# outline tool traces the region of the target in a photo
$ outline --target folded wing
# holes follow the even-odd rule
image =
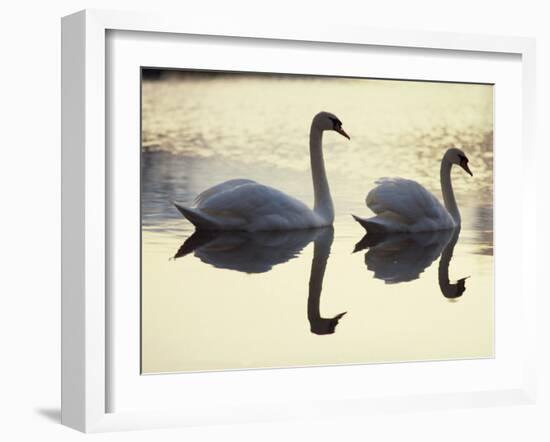
[[[369,192],[366,198],[366,204],[377,216],[368,220],[377,226],[384,227],[388,230],[405,231],[416,231],[444,229],[453,227],[453,221],[445,208],[436,197],[416,181],[400,178],[383,178],[375,182],[377,186]]]
[[[196,197],[194,208],[186,208],[175,204],[181,213],[199,228],[213,230],[220,229],[256,231],[261,230],[282,230],[290,228],[297,229],[301,228],[314,227],[318,221],[312,211],[302,202],[272,187],[260,184],[251,180],[237,179],[224,182],[205,191]]]

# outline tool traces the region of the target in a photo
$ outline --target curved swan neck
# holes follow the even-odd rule
[[[308,317],[309,321],[312,326],[316,323],[322,322],[320,311],[320,300],[322,289],[324,276],[333,240],[333,232],[332,227],[328,227],[326,231],[321,231],[319,237],[314,240],[314,250],[310,274],[308,302]]]
[[[448,240],[442,252],[438,268],[438,279],[440,287],[442,290],[449,285],[450,280],[449,275],[449,268],[450,262],[452,258],[455,245],[458,239],[458,236],[460,232],[460,228],[457,228]]]
[[[322,289],[324,276],[334,237],[334,231],[332,227],[325,227],[320,230],[314,241],[314,250],[309,283],[309,289],[307,309],[307,314],[310,325],[310,331],[315,334],[320,335],[333,334],[340,320],[347,312],[342,312],[331,318],[325,318],[321,316],[320,307],[320,300]]]
[[[322,132],[313,121],[310,131],[310,156],[312,176],[314,192],[314,211],[321,216],[327,223],[331,224],[334,219],[334,209],[329,187],[325,169],[322,147]]]
[[[445,207],[452,217],[455,222],[457,226],[461,224],[461,218],[456,201],[451,181],[451,172],[452,164],[445,155],[441,162],[440,174],[440,178],[443,198]]]
[[[465,290],[464,279],[459,280],[456,284],[451,284],[449,276],[449,266],[453,256],[454,248],[458,240],[460,233],[460,228],[456,228],[444,249],[441,256],[438,269],[438,281],[441,293],[448,299],[457,298],[463,294]]]

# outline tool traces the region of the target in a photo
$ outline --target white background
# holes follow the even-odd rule
[[[471,0],[451,2],[421,0],[377,1],[320,0],[312,1],[283,0],[271,1],[224,0],[184,1],[100,0],[43,2],[22,0],[16,4],[3,5],[0,20],[2,66],[0,70],[1,147],[0,170],[1,207],[0,228],[2,303],[0,311],[0,438],[7,441],[30,440],[73,441],[91,437],[95,440],[184,440],[203,441],[234,440],[371,440],[474,441],[481,440],[528,441],[549,440],[550,390],[550,328],[546,320],[549,304],[546,286],[539,283],[540,395],[538,406],[383,415],[324,421],[275,423],[178,430],[167,430],[85,436],[59,425],[60,247],[60,127],[60,16],[87,7],[138,10],[169,10],[176,14],[213,14],[228,20],[261,20],[329,23],[335,22],[387,28],[399,28],[534,36],[538,38],[538,143],[541,150],[539,159],[540,225],[548,214],[541,198],[548,200],[548,185],[542,177],[548,158],[548,135],[544,130],[550,121],[549,86],[542,80],[550,78],[550,38],[549,15],[542,1],[507,2]],[[542,276],[548,235],[541,228],[538,260]]]

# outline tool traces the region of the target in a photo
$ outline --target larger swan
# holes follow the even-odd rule
[[[383,178],[377,181],[378,186],[371,190],[366,197],[366,205],[377,215],[367,219],[353,215],[354,219],[358,222],[370,233],[398,232],[421,232],[452,229],[461,225],[461,219],[451,183],[451,169],[454,164],[458,165],[473,177],[468,165],[468,159],[464,152],[457,148],[449,148],[441,159],[440,176],[444,207],[434,195],[416,181],[400,178]]]
[[[226,230],[257,231],[307,229],[333,225],[334,209],[325,170],[322,148],[323,131],[332,130],[350,139],[342,127],[342,123],[335,115],[328,112],[320,112],[312,120],[309,138],[311,167],[315,200],[313,210],[297,199],[274,188],[246,179],[235,179],[224,182],[208,189],[197,196],[193,207],[186,207],[174,202],[175,207],[199,230]]]

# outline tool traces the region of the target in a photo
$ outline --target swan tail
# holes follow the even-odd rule
[[[218,235],[218,233],[212,231],[200,230],[196,230],[180,247],[174,256],[174,260],[185,256],[191,253],[214,240]]]
[[[354,215],[351,216],[362,226],[366,229],[368,233],[376,234],[387,233],[387,228],[382,223],[377,222],[373,219],[365,219]]]
[[[354,249],[352,253],[356,253],[363,250],[367,249],[371,247],[374,247],[381,243],[388,237],[388,233],[375,233],[367,232],[364,236],[359,242],[355,244]]]
[[[209,217],[208,215],[204,214],[199,211],[194,209],[188,208],[177,203],[173,202],[174,205],[183,216],[188,220],[195,226],[197,230],[219,230],[219,226],[217,222]]]

